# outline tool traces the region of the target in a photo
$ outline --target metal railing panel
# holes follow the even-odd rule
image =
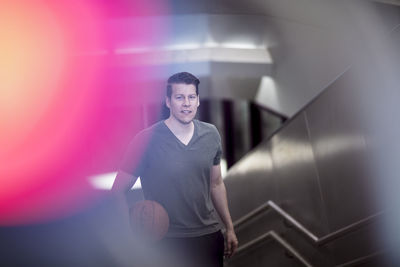
[[[264,212],[270,209],[274,210],[276,212],[298,231],[300,232],[315,244],[320,246],[338,238],[348,233],[356,230],[365,225],[370,223],[378,217],[380,217],[384,212],[379,212],[369,216],[361,220],[355,222],[338,230],[321,237],[318,237],[298,221],[280,207],[275,203],[270,200],[264,204],[250,212],[238,220],[233,223],[236,229],[241,227],[247,222],[262,214]]]
[[[261,243],[270,239],[274,240],[288,252],[297,260],[303,265],[307,267],[312,267],[313,265],[306,259],[294,248],[284,239],[278,235],[275,231],[270,231],[260,236],[245,244],[238,249],[236,253],[236,256],[241,254],[255,247]]]

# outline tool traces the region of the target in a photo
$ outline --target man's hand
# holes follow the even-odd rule
[[[229,230],[227,230],[225,234],[225,243],[226,243],[225,247],[224,256],[227,258],[229,258],[233,256],[238,246],[238,241],[235,233],[233,229]]]
[[[228,206],[226,190],[221,174],[221,165],[214,165],[211,169],[211,195],[212,201],[217,212],[226,228],[225,239],[225,249],[224,256],[229,259],[235,252],[238,246],[238,241],[234,229]]]

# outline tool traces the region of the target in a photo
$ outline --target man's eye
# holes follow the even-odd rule
[[[176,99],[180,99],[179,100],[183,98],[180,96],[176,96]]]
[[[196,99],[196,96],[193,95],[189,97],[192,99]]]

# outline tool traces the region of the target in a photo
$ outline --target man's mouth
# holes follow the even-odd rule
[[[192,111],[188,110],[182,110],[181,113],[188,114],[192,113]]]

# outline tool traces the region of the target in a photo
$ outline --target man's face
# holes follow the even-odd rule
[[[191,123],[195,116],[199,105],[199,98],[196,93],[196,89],[195,85],[189,84],[182,84],[172,84],[172,91],[171,98],[166,97],[166,102],[167,106],[170,110],[170,116],[174,119],[183,124],[187,124]]]

